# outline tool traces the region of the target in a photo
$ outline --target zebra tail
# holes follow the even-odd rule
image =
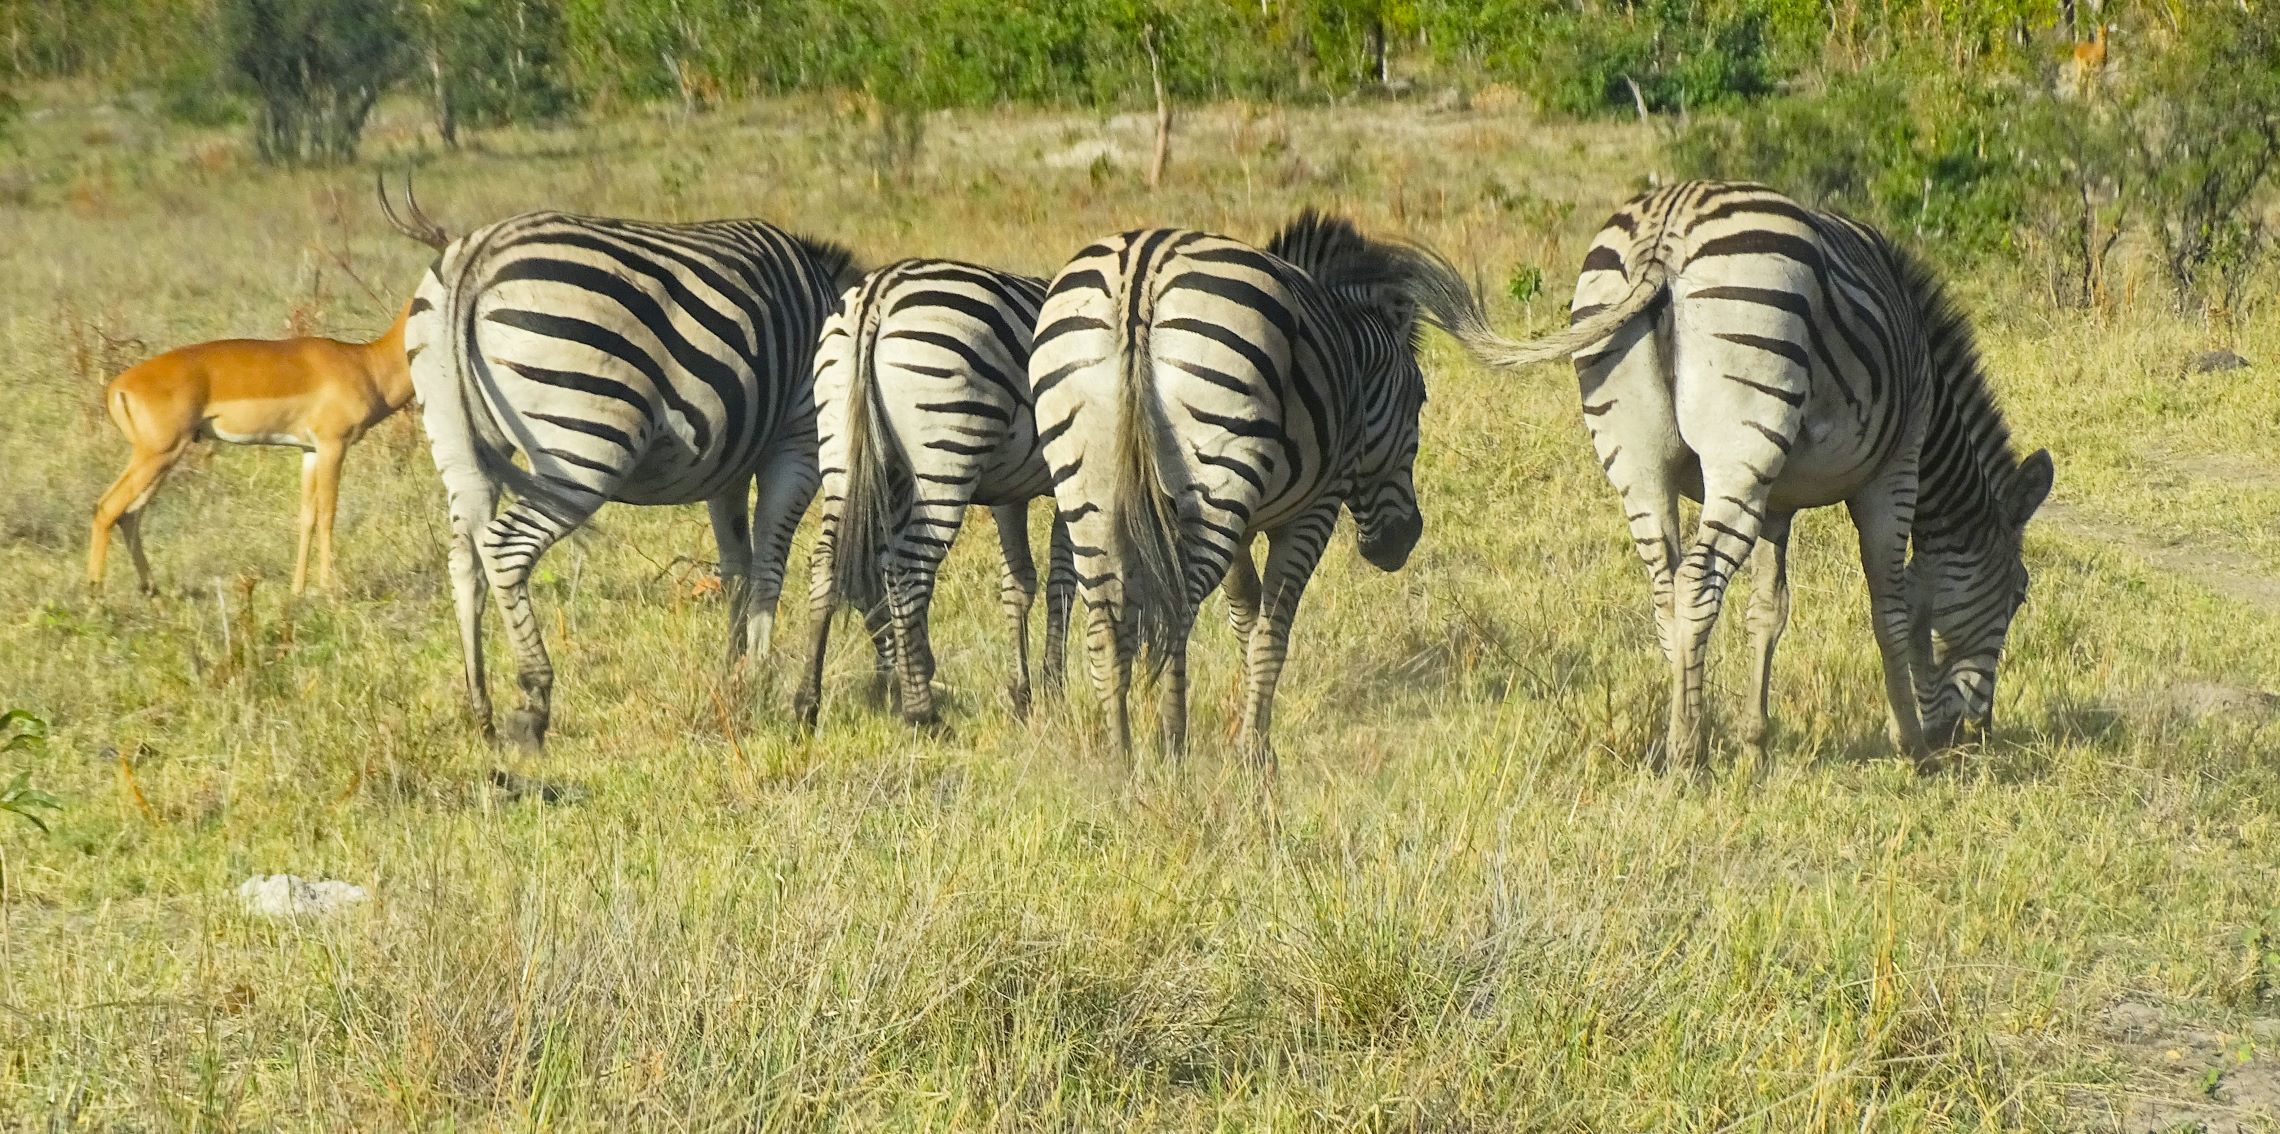
[[[1144,651],[1151,675],[1160,673],[1185,629],[1177,610],[1184,602],[1175,489],[1166,476],[1163,440],[1169,433],[1154,386],[1150,341],[1153,322],[1151,296],[1145,296],[1140,310],[1126,325],[1126,338],[1120,348],[1120,408],[1116,429],[1112,518],[1118,544],[1125,604],[1124,620],[1137,647]],[[1124,309],[1128,298],[1119,294],[1115,305]],[[1149,286],[1145,280],[1127,282],[1126,286]]]
[[[1647,260],[1630,292],[1621,301],[1551,334],[1527,341],[1513,341],[1497,335],[1481,320],[1450,329],[1483,365],[1497,369],[1515,369],[1568,357],[1610,338],[1664,295],[1669,283],[1669,269],[1659,258]]]
[[[882,554],[893,538],[888,521],[896,514],[897,494],[910,494],[916,485],[906,463],[893,461],[894,440],[886,434],[876,379],[876,345],[889,275],[885,273],[858,298],[854,322],[851,367],[844,403],[847,471],[845,498],[832,544],[834,585],[842,599],[867,613],[887,601]]]

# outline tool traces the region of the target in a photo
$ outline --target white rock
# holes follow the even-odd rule
[[[237,894],[248,912],[260,917],[281,918],[329,915],[369,899],[369,892],[363,887],[336,880],[311,881],[287,874],[253,876],[239,885]]]

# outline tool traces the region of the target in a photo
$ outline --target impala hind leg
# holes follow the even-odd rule
[[[1008,692],[1015,717],[1026,719],[1031,706],[1032,694],[1030,682],[1027,632],[1030,612],[1036,599],[1038,582],[1028,534],[1026,502],[992,508],[992,513],[998,532],[1003,560],[1000,590],[1001,606],[1006,617],[1013,646],[1013,663],[1008,682]]]
[[[163,477],[188,449],[186,445],[152,453],[137,449],[124,473],[99,497],[91,523],[87,581],[91,591],[100,592],[104,579],[110,533],[116,526],[127,543],[136,566],[141,589],[146,595],[155,591],[150,569],[141,549],[138,512],[149,503]]]

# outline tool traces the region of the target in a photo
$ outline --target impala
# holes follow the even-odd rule
[[[144,593],[155,590],[139,531],[140,511],[149,503],[162,477],[200,440],[303,448],[298,549],[292,583],[294,595],[305,591],[312,538],[317,545],[319,586],[329,587],[334,560],[332,534],[341,468],[347,448],[372,427],[409,402],[413,393],[402,343],[408,305],[382,337],[361,345],[316,336],[278,340],[230,339],[192,345],[162,354],[124,371],[105,388],[105,408],[134,451],[125,471],[99,499],[93,518],[88,566],[89,588],[101,590],[111,528],[123,534]]]
[[[279,340],[229,339],[193,345],[165,353],[126,370],[107,386],[104,398],[110,417],[134,449],[128,467],[98,501],[92,523],[88,570],[89,588],[100,591],[112,527],[123,534],[145,594],[155,589],[139,533],[139,517],[165,474],[200,440],[297,447],[304,450],[293,594],[305,592],[312,538],[317,545],[319,586],[329,588],[334,564],[333,529],[341,468],[348,446],[413,398],[403,339],[406,321],[419,305],[414,299],[379,338],[364,344],[311,336]],[[405,196],[416,227],[388,209],[383,187],[382,208],[393,226],[440,250],[449,237],[421,213],[406,184]]]

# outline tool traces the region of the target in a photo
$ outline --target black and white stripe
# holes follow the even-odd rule
[[[812,648],[808,672],[796,700],[797,712],[812,727],[819,709],[824,658],[833,616],[842,599],[863,611],[882,660],[897,672],[901,713],[915,724],[934,720],[928,613],[937,575],[971,503],[991,507],[1004,557],[1001,598],[1015,644],[1009,690],[1017,714],[1030,704],[1026,626],[1038,587],[1027,527],[1028,502],[1051,488],[1036,430],[1027,370],[1044,281],[953,261],[911,259],[876,270],[849,291],[841,308],[825,326],[815,361],[823,504],[811,575]],[[1055,522],[1043,670],[1048,691],[1061,687],[1071,578],[1065,528]]]
[[[766,650],[788,542],[818,483],[811,364],[818,332],[853,273],[846,250],[749,220],[677,225],[537,213],[500,221],[451,243],[420,284],[405,341],[434,459],[447,489],[453,533],[451,564],[471,709],[487,730],[491,712],[482,672],[481,620],[485,580],[497,592],[516,652],[522,704],[509,718],[509,736],[534,746],[544,741],[553,675],[528,597],[527,579],[538,556],[606,503],[709,504],[731,609],[730,658]],[[518,498],[494,517],[502,485]]]
[[[1465,318],[1474,300],[1447,263],[1417,248],[1365,239],[1349,222],[1307,212],[1262,250],[1222,237],[1172,228],[1131,232],[1086,246],[1055,279],[1042,309],[1031,369],[1039,425],[1061,519],[1069,525],[1087,626],[1088,664],[1121,748],[1130,751],[1127,699],[1132,658],[1141,646],[1169,673],[1162,723],[1167,747],[1178,752],[1185,740],[1185,643],[1199,602],[1224,579],[1233,623],[1247,644],[1246,691],[1239,747],[1257,761],[1268,762],[1271,707],[1296,606],[1343,506],[1355,512],[1363,557],[1386,571],[1401,567],[1423,529],[1412,479],[1424,385],[1416,357],[1419,310],[1444,324]],[[1260,532],[1269,542],[1263,573],[1254,565],[1249,548]]]
[[[1585,257],[1568,330],[1523,345],[1504,342],[1478,328],[1464,335],[1488,363],[1512,366],[1573,354],[1586,421],[1652,581],[1660,641],[1674,671],[1667,754],[1700,762],[1702,662],[1731,575],[1754,550],[1760,558],[1749,616],[1757,697],[1749,739],[1763,743],[1771,660],[1790,608],[1785,549],[1795,511],[1843,502],[1857,525],[1895,733],[1919,760],[1991,724],[1996,665],[2029,581],[2020,550],[2025,526],[2052,487],[2052,463],[2046,450],[2019,460],[1985,379],[1970,327],[1923,264],[1868,227],[1749,184],[1692,182],[1639,196],[1611,216]],[[1681,542],[1679,495],[1703,503],[1694,539]]]

